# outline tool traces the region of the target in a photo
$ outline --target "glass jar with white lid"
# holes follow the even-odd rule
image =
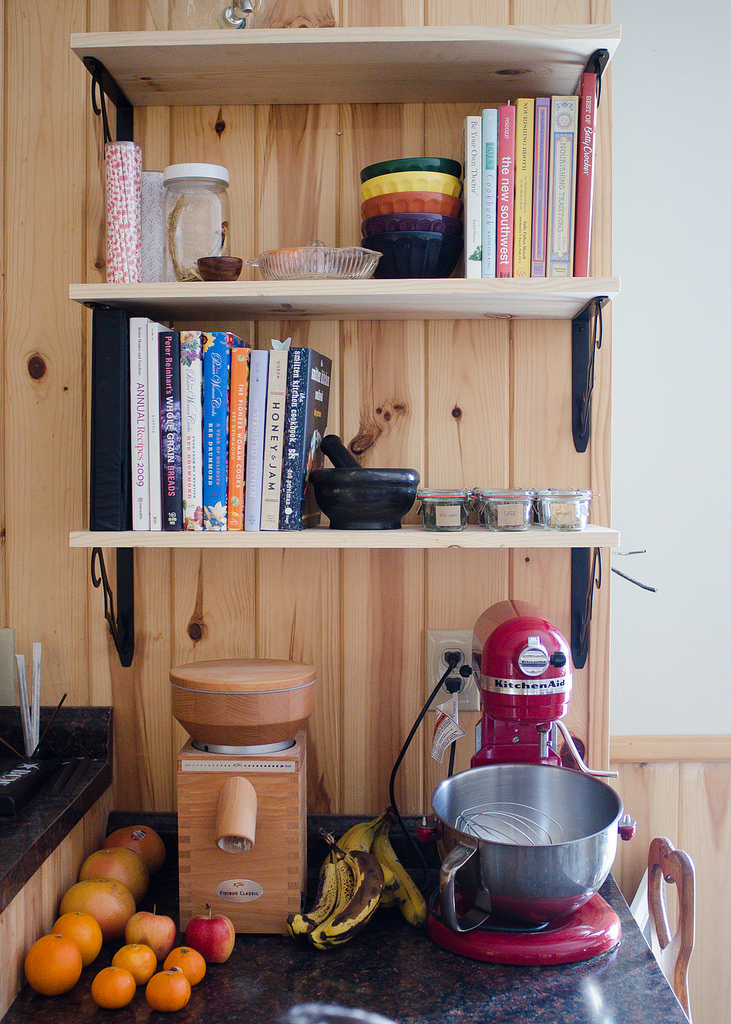
[[[218,165],[199,163],[183,163],[169,166],[163,171],[165,240],[165,281],[186,281],[201,280],[196,261],[201,257],[229,255],[230,247],[229,224],[229,173],[226,168]]]

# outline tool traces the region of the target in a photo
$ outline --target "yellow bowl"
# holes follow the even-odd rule
[[[360,185],[361,203],[375,196],[399,192],[436,192],[454,197],[462,196],[462,183],[460,179],[452,175],[439,172],[417,171],[404,171],[390,174],[385,174],[369,179]]]

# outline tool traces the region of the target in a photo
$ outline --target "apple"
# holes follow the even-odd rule
[[[235,930],[232,921],[223,914],[213,914],[210,906],[206,904],[206,912],[195,916],[190,921],[185,932],[185,945],[198,951],[207,963],[224,963],[229,957],[234,947],[235,939]]]
[[[134,943],[147,945],[152,949],[159,961],[163,961],[175,946],[177,938],[177,926],[171,917],[151,911],[137,911],[128,921],[125,928],[125,943]]]

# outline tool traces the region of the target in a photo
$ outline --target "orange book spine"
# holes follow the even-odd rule
[[[249,348],[233,348],[231,359],[229,430],[228,500],[228,531],[243,531],[244,496],[245,492],[245,460],[249,371]]]

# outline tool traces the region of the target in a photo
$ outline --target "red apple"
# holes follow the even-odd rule
[[[125,928],[125,943],[134,943],[147,945],[152,949],[159,961],[163,961],[174,947],[177,939],[177,927],[173,919],[165,915],[158,914],[154,912],[142,911],[136,912],[128,921]]]
[[[210,906],[206,905],[207,912],[193,917],[190,921],[185,932],[185,945],[197,950],[203,957],[207,963],[224,963],[229,957],[234,947],[235,939],[235,930],[232,921],[223,914],[213,914]]]

